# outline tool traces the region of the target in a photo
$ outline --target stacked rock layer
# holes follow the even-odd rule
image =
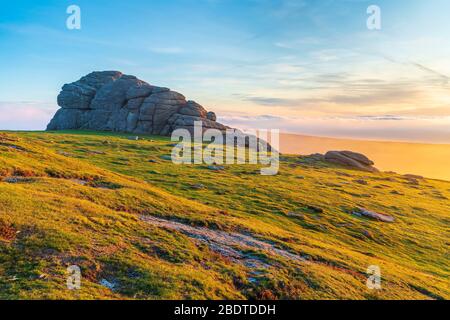
[[[216,129],[223,131],[229,128],[217,122],[215,112],[208,112],[199,104],[193,101],[187,101],[183,95],[167,88],[154,86],[147,83],[133,76],[123,74],[117,71],[104,71],[102,72],[93,72],[75,82],[64,85],[57,99],[60,108],[47,126],[47,130],[56,130],[79,129],[124,132],[144,134],[170,135],[174,129],[185,128],[192,132],[195,121],[201,121],[204,129]]]

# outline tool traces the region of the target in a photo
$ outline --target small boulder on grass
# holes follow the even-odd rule
[[[293,217],[302,219],[304,218],[304,214],[293,212],[288,212],[287,215],[289,217]]]
[[[365,229],[362,233],[364,236],[370,239],[373,239],[374,238],[373,235],[370,231],[366,230]]]
[[[383,222],[391,223],[395,221],[395,218],[389,215],[368,210],[364,208],[356,208],[358,209],[352,211],[352,215],[353,214],[357,216],[362,217],[362,216],[367,217],[371,219]]]
[[[206,168],[213,171],[222,171],[226,168],[224,166],[212,165],[211,165]]]
[[[405,177],[407,179],[415,179],[420,180],[424,179],[424,177],[419,175],[410,174],[406,174],[402,176]]]
[[[172,157],[169,155],[164,155],[160,157],[161,159],[169,161],[172,161]]]
[[[315,213],[322,213],[325,211],[321,208],[313,205],[307,205],[306,208],[311,211]]]
[[[34,182],[34,178],[27,177],[15,176],[10,176],[12,177],[8,177],[3,180],[4,182],[12,184],[19,183],[27,183]]]

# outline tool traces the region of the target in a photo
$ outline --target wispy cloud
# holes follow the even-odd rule
[[[373,87],[371,92],[363,92],[356,90],[341,94],[331,94],[327,96],[304,98],[287,98],[277,97],[255,96],[244,96],[243,100],[249,101],[262,106],[275,107],[277,106],[293,108],[313,105],[320,109],[320,105],[329,104],[333,104],[347,106],[371,106],[390,103],[396,103],[396,104],[412,102],[420,96],[422,92],[411,89],[405,89],[397,87],[387,88],[383,86],[379,88]]]
[[[442,85],[448,85],[450,80],[450,77],[441,73],[416,62],[412,62],[411,64],[424,71],[428,73],[437,77],[440,83],[441,81]]]
[[[409,141],[435,143],[450,143],[450,116],[446,117],[420,117],[393,115],[378,116],[330,117],[285,117],[266,115],[258,115],[254,116],[229,116],[221,117],[220,120],[228,125],[245,129],[280,129],[281,132],[288,133],[303,134],[315,136],[322,136],[361,139],[373,139],[397,141]]]
[[[424,65],[424,64],[413,61],[403,61],[399,59],[386,55],[381,55],[388,61],[397,64],[405,66],[409,66],[421,71],[421,72],[426,74],[432,78],[425,78],[423,82],[427,81],[431,84],[436,84],[440,86],[448,87],[450,80],[450,76],[447,75],[441,72]]]
[[[182,48],[178,47],[151,47],[149,50],[154,53],[163,54],[180,54],[184,52],[184,51]]]

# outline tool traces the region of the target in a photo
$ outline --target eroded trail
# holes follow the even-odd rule
[[[187,236],[205,244],[212,250],[221,254],[229,258],[250,268],[266,268],[270,266],[267,262],[264,262],[260,257],[244,251],[249,250],[258,250],[262,251],[269,256],[277,256],[299,262],[305,262],[305,259],[301,256],[276,247],[272,244],[255,238],[249,235],[227,232],[218,230],[214,230],[202,227],[196,227],[188,225],[175,221],[167,220],[151,216],[141,216],[141,220],[153,225],[179,231]]]

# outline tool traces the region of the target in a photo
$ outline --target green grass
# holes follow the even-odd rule
[[[140,141],[127,140],[129,135],[79,131],[65,132],[8,132],[0,136],[0,296],[4,299],[257,299],[446,299],[450,298],[448,257],[450,206],[450,182],[426,179],[413,186],[404,176],[384,173],[374,174],[351,170],[297,156],[283,155],[278,176],[261,176],[256,165],[225,165],[225,170],[216,172],[207,169],[205,165],[175,165],[160,156],[171,154],[172,142],[167,138],[144,135]],[[269,266],[259,271],[255,282],[252,268],[220,254],[209,247],[180,232],[147,224],[139,218],[147,215],[179,221],[189,225],[245,234],[306,258],[307,262],[298,262],[255,249],[250,253]],[[351,210],[357,207],[387,213],[397,218],[394,223],[381,223],[352,215]],[[66,286],[66,267],[77,264],[82,270],[82,285],[80,290],[68,290]],[[369,290],[366,286],[366,268],[371,265],[379,265],[382,273],[382,290]],[[102,278],[117,284],[113,290],[100,285]],[[361,179],[367,181],[367,186],[354,182]],[[200,183],[204,188],[192,187]]]

